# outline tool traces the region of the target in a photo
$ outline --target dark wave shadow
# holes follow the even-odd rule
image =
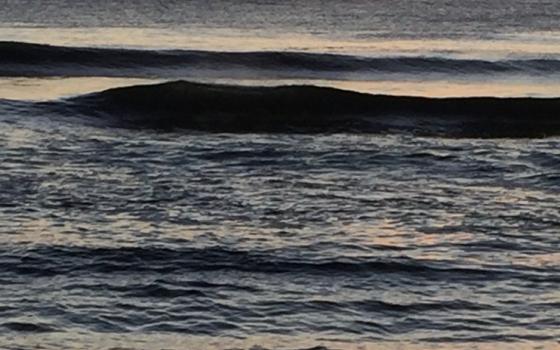
[[[208,73],[212,71],[245,71],[245,74],[266,72],[283,77],[329,77],[343,76],[353,72],[353,77],[373,77],[380,74],[448,74],[468,76],[473,75],[502,74],[547,75],[560,73],[560,60],[551,58],[490,60],[416,56],[373,57],[323,53],[284,51],[227,52],[192,50],[145,50],[135,49],[56,46],[18,42],[0,42],[0,76],[18,77],[75,76],[99,76],[148,77],[155,76],[173,78],[196,75],[199,70]]]
[[[498,138],[503,137],[540,137],[560,135],[560,98],[504,98],[484,97],[462,98],[431,98],[366,94],[323,87],[309,86],[250,87],[242,86],[205,84],[181,81],[160,84],[124,87],[76,97],[64,101],[44,103],[43,107],[68,113],[79,114],[103,119],[112,125],[135,128],[149,128],[162,130],[185,129],[212,132],[248,133],[256,132],[311,133],[347,132],[352,133],[406,133],[450,137]]]

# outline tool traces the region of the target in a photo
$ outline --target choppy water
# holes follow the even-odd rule
[[[0,40],[0,69],[0,349],[421,349],[554,349],[560,346],[560,150],[557,82],[560,71],[559,3],[544,1],[420,1],[283,2],[105,1],[0,1]],[[312,87],[262,88],[288,84],[318,85],[386,95],[370,96]],[[206,84],[182,82],[146,87],[136,86],[182,79]],[[133,84],[131,89],[98,91]],[[387,95],[425,96],[421,100]]]

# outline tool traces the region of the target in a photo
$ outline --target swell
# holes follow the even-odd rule
[[[153,76],[178,77],[196,73],[198,71],[221,71],[244,70],[256,73],[266,71],[284,75],[305,77],[323,73],[352,73],[369,76],[377,74],[427,74],[432,73],[470,75],[499,74],[548,75],[560,72],[560,59],[534,59],[500,60],[494,61],[474,59],[459,59],[417,56],[413,57],[369,57],[334,54],[279,51],[247,52],[225,52],[190,50],[145,50],[133,49],[55,46],[17,42],[0,42],[0,76],[92,76],[101,75],[135,77]]]
[[[373,95],[316,86],[247,87],[228,85],[216,85],[178,81],[160,84],[124,87],[76,97],[68,100],[41,104],[46,108],[64,113],[94,116],[119,126],[138,128],[152,128],[166,130],[179,128],[212,132],[310,132],[360,132],[373,133],[404,132],[422,135],[437,135],[453,137],[538,137],[560,135],[560,99],[478,97],[474,98],[432,98],[380,95]]]
[[[330,275],[334,273],[368,277],[373,274],[398,274],[409,275],[415,278],[442,279],[501,279],[541,277],[539,270],[514,271],[509,267],[484,268],[455,266],[451,262],[423,261],[405,257],[397,258],[382,258],[365,256],[345,257],[333,257],[295,256],[286,250],[247,251],[215,247],[178,249],[154,247],[136,247],[102,248],[54,246],[40,246],[23,250],[0,251],[0,258],[3,268],[3,275],[10,274],[34,276],[79,275],[86,273],[104,274],[123,273],[152,273],[162,276],[168,274],[181,274],[190,272],[235,271],[252,273],[281,274]]]

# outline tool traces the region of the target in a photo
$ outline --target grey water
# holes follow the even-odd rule
[[[129,104],[140,103],[152,119],[161,120],[184,105],[159,106],[164,89],[138,96],[108,92],[121,107],[108,116],[91,106],[66,107],[72,101],[98,96],[101,90],[158,83],[174,80],[203,81],[207,90],[227,86],[315,85],[376,94],[471,98],[475,96],[546,99],[558,97],[560,69],[560,3],[553,1],[255,1],[128,1],[0,0],[0,349],[556,349],[560,344],[560,137],[518,137],[518,132],[476,137],[457,137],[442,130],[435,135],[418,134],[415,116],[396,116],[397,124],[380,132],[281,129],[270,132],[193,130],[177,124],[163,129],[113,123],[138,112]],[[513,127],[503,118],[504,131]]]

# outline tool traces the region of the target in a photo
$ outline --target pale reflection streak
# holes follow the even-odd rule
[[[207,83],[232,84],[251,86],[304,85],[314,85],[373,94],[437,97],[466,97],[483,96],[506,97],[557,97],[560,90],[560,82],[548,81],[536,81],[532,84],[528,82],[506,81],[485,82],[475,81],[451,82],[443,80],[405,81],[394,80],[360,81],[351,80],[301,79],[208,79],[194,78],[187,76],[185,80]],[[160,79],[116,78],[99,77],[75,78],[0,78],[0,98],[19,100],[25,100],[44,101],[90,93],[118,87],[159,83],[165,81]]]
[[[358,237],[364,241],[374,246],[393,248],[422,247],[434,246],[444,243],[452,243],[469,241],[475,238],[474,234],[460,231],[441,234],[434,234],[418,232],[416,228],[408,227],[404,224],[392,219],[384,219],[377,223],[358,222],[340,227],[344,232],[354,237]],[[435,228],[458,227],[462,224],[463,215],[457,214],[458,215],[447,214],[444,221],[433,222],[429,224],[431,229]]]
[[[159,82],[156,80],[131,78],[120,78],[98,77],[89,78],[76,77],[72,78],[0,78],[0,98],[20,100],[31,100],[40,101],[49,100],[89,93],[115,87]]]
[[[42,344],[61,343],[61,338],[68,347],[77,350],[86,349],[90,350],[111,349],[159,349],[163,348],[172,350],[189,348],[194,349],[220,350],[227,349],[254,349],[310,349],[318,346],[322,346],[328,349],[351,350],[451,350],[523,350],[536,349],[549,350],[558,349],[558,343],[552,342],[483,342],[471,343],[467,342],[441,343],[435,343],[403,341],[341,341],[331,340],[315,341],[304,336],[283,336],[279,335],[269,336],[253,336],[242,339],[156,333],[144,334],[136,332],[132,334],[120,333],[77,333],[72,336],[73,342],[69,341],[67,333],[59,333],[37,334],[26,339],[26,345],[31,346],[38,346]]]
[[[138,236],[149,235],[153,233],[153,224],[139,219],[121,220],[108,218],[106,224],[106,235],[90,235],[89,232],[94,232],[94,224],[85,222],[68,220],[57,220],[56,218],[38,217],[19,217],[4,225],[0,232],[3,233],[0,237],[0,244],[23,244],[65,246],[100,247],[110,247],[116,244],[123,247],[135,245]]]
[[[484,57],[489,59],[515,55],[520,57],[532,55],[560,55],[560,32],[547,32],[546,36],[535,33],[522,33],[515,37],[510,36],[491,40],[466,40],[434,39],[414,40],[369,38],[359,39],[349,37],[331,38],[307,34],[281,34],[255,30],[250,31],[235,29],[205,29],[204,34],[196,29],[124,28],[48,28],[16,27],[14,28],[0,28],[0,40],[20,41],[73,46],[91,46],[171,48],[235,51],[289,50],[374,55],[417,55],[421,53],[445,54],[460,57]]]

